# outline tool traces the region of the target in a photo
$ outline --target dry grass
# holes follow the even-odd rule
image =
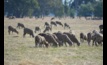
[[[18,22],[20,22],[24,24],[27,27],[33,30],[34,32],[35,26],[40,26],[41,29],[44,30],[44,22],[50,22],[50,18],[48,17],[47,16],[44,20],[40,19],[30,19],[26,18],[22,19],[12,19],[10,20],[5,18],[4,21],[4,65],[103,65],[103,47],[101,46],[95,47],[90,46],[90,48],[87,44],[87,42],[82,43],[80,47],[75,46],[69,47],[65,47],[51,48],[53,47],[45,48],[37,48],[33,47],[35,46],[34,42],[34,38],[32,38],[28,35],[27,34],[25,38],[23,38],[23,29],[16,29],[20,32],[19,33],[18,35],[14,33],[10,35],[9,36],[7,27],[10,25],[16,28]],[[63,23],[66,22],[71,26],[71,30],[74,30],[76,32],[76,36],[77,36],[79,40],[79,36],[80,32],[82,32],[86,33],[95,29],[99,31],[98,25],[103,24],[102,20],[95,20],[75,19],[65,18],[67,19],[63,19],[59,20]],[[57,26],[59,27],[53,27],[53,31],[49,33],[51,33],[59,31],[69,31],[69,29],[64,30],[61,26]],[[36,36],[39,33],[35,33]],[[58,20],[60,19],[56,19],[54,20]]]

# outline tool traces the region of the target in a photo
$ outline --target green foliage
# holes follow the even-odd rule
[[[88,17],[86,16],[91,16],[92,12],[94,11],[94,7],[93,7],[92,3],[88,2],[87,4],[82,4],[80,5],[80,9],[78,14],[79,16],[83,16]]]
[[[70,17],[73,17],[74,19],[75,9],[71,9],[70,12]]]
[[[51,13],[58,17],[67,16],[74,17],[74,15],[76,12],[78,16],[82,16],[86,17],[91,15],[92,13],[96,16],[94,17],[103,17],[103,0],[95,1],[97,0],[73,0],[75,1],[71,0],[69,1],[65,0],[63,5],[62,0],[8,0],[8,2],[5,0],[4,1],[4,15],[7,11],[8,12],[8,16],[12,16],[11,15],[21,18],[20,17],[28,16],[29,17],[35,16],[36,17],[43,17],[49,15]],[[72,3],[70,2],[73,1]]]
[[[94,10],[95,8],[94,15],[97,17],[103,17],[103,1],[98,1],[95,5]]]
[[[16,16],[16,17],[20,17],[32,15],[33,11],[37,8],[39,7],[38,4],[37,0],[8,0],[10,1],[6,4],[8,5],[4,5],[7,6],[9,14],[12,14]]]

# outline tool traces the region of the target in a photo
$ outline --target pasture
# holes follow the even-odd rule
[[[55,47],[43,48],[35,48],[35,45],[34,38],[33,38],[28,35],[25,36],[25,38],[23,38],[23,29],[19,29],[15,27],[17,27],[17,23],[22,23],[26,26],[25,27],[32,29],[34,33],[36,25],[37,26],[40,26],[42,32],[45,28],[44,27],[44,23],[46,22],[50,22],[51,20],[51,18],[49,17],[45,17],[44,20],[40,19],[34,19],[36,18],[28,19],[30,18],[16,19],[10,19],[4,18],[4,65],[103,65],[103,46],[97,46],[99,47],[93,46],[94,47],[88,45],[86,41],[83,43],[78,47],[77,45],[71,47],[67,46],[69,47],[62,46],[64,47],[59,47],[53,48]],[[66,23],[65,22],[69,24],[71,28],[71,30],[74,30],[75,32],[75,34],[79,41],[81,41],[80,40],[79,36],[80,32],[86,33],[86,34],[91,31],[95,30],[95,29],[99,31],[99,25],[102,24],[103,24],[103,20],[85,20],[84,18],[80,19],[74,19],[70,18],[60,19],[60,20],[56,18],[56,19],[52,20],[54,21],[58,20],[62,22],[62,23]],[[52,32],[48,32],[51,33],[59,31],[64,32],[64,31],[69,32],[69,29],[65,29],[61,26],[56,26],[58,27],[53,26],[53,28]],[[13,26],[15,28],[19,31],[19,34],[17,34],[13,32],[13,34],[10,33],[10,36],[8,33],[8,27],[9,25]],[[34,34],[35,36],[40,32],[38,32]]]

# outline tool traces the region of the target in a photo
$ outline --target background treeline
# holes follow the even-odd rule
[[[56,17],[65,17],[69,16],[74,18],[75,16],[82,17],[91,17],[89,16],[94,17],[92,16],[100,18],[104,17],[103,16],[103,0],[62,0],[64,1],[60,0],[4,0],[4,15],[9,16],[14,16],[18,18],[29,17],[35,16],[36,17],[41,17],[48,16],[50,14],[54,15]]]

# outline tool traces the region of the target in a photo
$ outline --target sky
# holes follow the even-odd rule
[[[65,0],[62,0],[63,4]],[[68,3],[70,0],[67,0]],[[71,4],[73,1],[75,0],[72,0]]]

